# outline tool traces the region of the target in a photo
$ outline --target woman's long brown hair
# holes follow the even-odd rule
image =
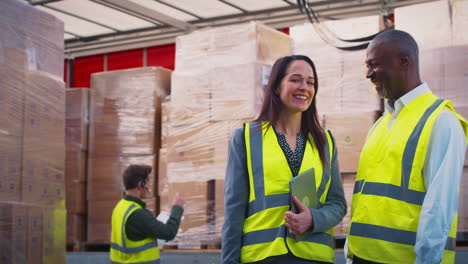
[[[290,56],[282,57],[276,61],[272,68],[268,83],[265,89],[265,95],[260,113],[255,121],[268,121],[270,126],[271,125],[275,126],[279,118],[279,115],[282,110],[282,103],[278,92],[282,81],[286,74],[288,68],[291,63],[296,60],[302,60],[308,63],[312,68],[315,80],[314,85],[315,92],[314,97],[310,106],[307,110],[302,113],[301,124],[301,132],[305,135],[311,134],[317,148],[321,160],[324,166],[327,166],[325,156],[325,150],[326,136],[318,118],[316,107],[316,97],[318,90],[318,79],[315,65],[309,57],[302,55],[292,55]]]

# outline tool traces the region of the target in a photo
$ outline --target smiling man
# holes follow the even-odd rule
[[[450,101],[440,99],[433,95],[426,83],[421,82],[419,71],[418,47],[414,39],[406,32],[395,30],[389,30],[378,35],[370,44],[367,50],[366,64],[368,69],[366,76],[374,85],[380,96],[387,99],[386,108],[387,114],[378,120],[370,132],[362,151],[354,189],[351,217],[348,239],[348,256],[354,264],[369,263],[454,263],[458,202],[458,188],[462,172],[468,127],[467,121],[455,112]]]

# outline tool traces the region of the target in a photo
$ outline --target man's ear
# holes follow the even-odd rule
[[[403,68],[408,68],[412,63],[411,58],[407,55],[403,55],[405,56],[400,56],[400,66]]]

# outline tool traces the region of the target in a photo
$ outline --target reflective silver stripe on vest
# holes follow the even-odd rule
[[[269,202],[276,201],[273,203],[278,203],[277,199],[266,199],[264,192],[263,157],[262,126],[262,122],[252,122],[249,126],[250,142],[251,162],[251,166],[253,177],[253,181],[255,196],[255,200],[249,204],[248,217],[256,213],[264,210],[268,208],[271,208],[272,204],[266,204]],[[284,205],[284,196],[279,203]]]
[[[353,222],[351,225],[350,235],[355,236],[365,237],[375,239],[396,243],[415,246],[416,241],[416,232],[402,230],[375,225]],[[448,236],[445,247],[445,250],[455,250],[455,239]]]
[[[243,235],[243,240],[242,245],[245,246],[253,245],[255,244],[266,243],[274,241],[276,238],[281,237],[286,237],[286,228],[283,224],[281,226],[277,228],[273,228],[258,230],[250,232],[247,233]]]
[[[115,250],[119,251],[123,253],[129,254],[134,253],[138,253],[143,251],[149,249],[157,247],[157,243],[156,241],[152,241],[150,242],[145,244],[141,246],[135,247],[122,247],[115,243],[111,243],[111,248]]]
[[[132,209],[136,207],[137,206],[133,204],[132,203],[126,211],[123,217],[122,223],[121,234],[122,240],[122,244],[123,248],[126,248],[125,230],[125,226],[126,222],[125,220]]]
[[[259,197],[256,192],[256,199],[249,203],[248,213],[248,217],[249,217],[254,214],[269,208],[279,207],[282,206],[289,206],[290,204],[290,194],[288,193],[276,194],[265,196],[264,195],[263,199],[259,199]]]
[[[290,234],[284,224],[279,227],[254,231],[244,234],[243,241],[242,245],[244,246],[273,242],[276,238],[281,237],[286,237],[294,238],[294,235]],[[323,232],[319,233],[311,233],[302,241],[322,244],[333,248],[334,242],[334,238],[330,234]]]
[[[333,236],[329,234],[324,232],[319,232],[321,233],[309,233],[309,234],[303,241],[316,243],[325,245],[330,247],[335,248],[335,241]],[[295,238],[293,237],[295,236],[289,233],[286,235],[291,238]]]
[[[456,246],[456,238],[448,237],[447,236],[447,240],[444,248],[446,250],[454,251]]]
[[[406,202],[412,204],[418,205],[422,205],[425,197],[425,192],[421,192],[386,183],[366,182],[362,191],[362,194],[381,196],[387,197]]]
[[[330,153],[328,139],[327,132],[325,132],[325,136],[324,155],[327,166],[323,166],[322,173],[322,179],[318,189],[317,190],[317,196],[319,200],[319,206],[323,204],[320,202],[320,198],[323,194],[325,190],[327,184],[331,176],[331,166]]]
[[[356,181],[355,184],[354,188],[353,193],[354,194],[358,193],[362,191],[363,183],[364,185],[364,180],[358,180],[360,181]]]
[[[415,152],[423,129],[427,121],[430,116],[436,109],[436,108],[440,106],[444,100],[438,98],[424,113],[420,120],[416,126],[413,130],[409,138],[403,154],[402,165],[402,180],[401,184],[402,188],[408,188],[410,179],[411,169],[413,164]]]
[[[262,122],[252,122],[249,126],[251,159],[251,163],[253,176],[255,195],[255,200],[249,203],[247,218],[258,212],[271,208],[283,206],[290,206],[290,193],[276,194],[266,196],[264,191],[263,158]],[[327,183],[331,177],[329,168],[324,168],[321,182],[316,195],[320,198],[325,190]],[[331,166],[328,142],[328,137],[325,144],[325,155],[327,163]]]
[[[160,259],[155,260],[142,262],[134,262],[130,263],[126,262],[121,262],[111,261],[111,264],[161,264]]]
[[[416,240],[416,232],[407,231],[403,230],[396,229],[375,225],[353,222],[351,226],[350,235],[370,238],[388,241],[391,242],[409,245],[414,245]]]
[[[132,209],[133,209],[137,206],[133,204],[132,203],[126,211],[123,218],[122,225],[121,233],[122,239],[122,246],[119,246],[119,245],[115,243],[111,243],[111,248],[120,252],[128,254],[134,253],[138,253],[148,249],[157,247],[157,241],[152,241],[141,246],[136,247],[132,247],[130,248],[126,246],[125,231],[125,224],[126,224],[125,220]]]
[[[415,151],[417,146],[423,129],[429,117],[444,100],[438,98],[429,108],[428,107],[412,132],[405,147],[404,153],[403,153],[401,186],[398,186],[389,184],[373,182],[365,182],[362,180],[356,183],[354,193],[361,188],[362,194],[382,196],[418,205],[422,205],[426,193],[408,189],[412,166],[413,166]],[[364,185],[362,189],[361,185]]]

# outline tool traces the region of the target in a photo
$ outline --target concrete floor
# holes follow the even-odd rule
[[[220,264],[220,252],[202,252],[204,253],[196,252],[161,252],[161,258],[162,264]],[[67,252],[67,264],[109,264],[109,259],[108,252]],[[468,247],[457,248],[456,264],[460,264],[467,263],[468,255]],[[345,263],[343,251],[338,251],[337,249],[336,254],[335,264],[343,264]]]

